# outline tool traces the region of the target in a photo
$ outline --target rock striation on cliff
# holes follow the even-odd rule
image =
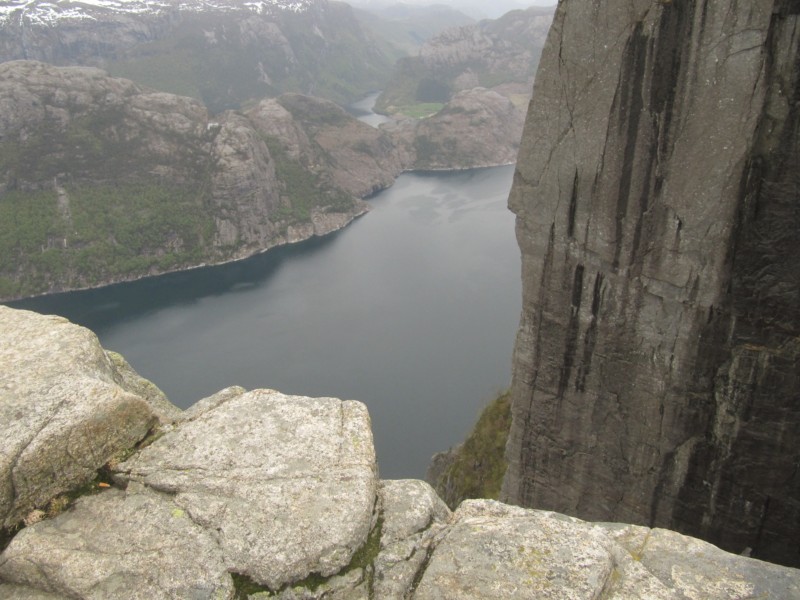
[[[17,433],[0,451],[0,481],[14,483],[0,495],[3,535],[0,539],[0,597],[12,600],[46,600],[56,598],[156,599],[161,598],[236,599],[482,599],[487,597],[670,600],[763,597],[788,600],[800,596],[800,571],[729,554],[707,543],[669,531],[630,525],[587,522],[550,512],[525,509],[486,500],[466,500],[453,514],[425,482],[379,480],[367,408],[358,401],[288,396],[273,390],[225,389],[184,411],[171,407],[153,385],[139,378],[122,359],[103,350],[93,333],[57,318],[0,307],[0,428]]]
[[[655,527],[668,527],[756,557],[792,565],[800,565],[800,453],[800,204],[798,126],[800,119],[800,10],[797,3],[780,0],[746,3],[730,1],[568,0],[560,2],[538,71],[509,204],[518,217],[516,230],[523,257],[523,313],[513,361],[513,416],[503,497],[517,504],[563,512],[592,520],[617,520]]]

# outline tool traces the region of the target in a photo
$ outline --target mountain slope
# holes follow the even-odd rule
[[[473,24],[475,20],[458,11],[440,4],[417,6],[399,3],[392,6],[356,9],[355,14],[361,24],[375,33],[377,38],[388,44],[395,59],[416,54],[421,45],[444,30],[450,28]]]
[[[401,112],[408,107],[421,103],[447,103],[457,92],[479,87],[492,89],[510,97],[514,95],[528,96],[544,41],[552,19],[552,8],[531,8],[509,12],[497,20],[485,20],[473,25],[449,29],[429,41],[420,48],[418,56],[405,58],[398,61],[389,82],[377,102],[377,109],[390,113]]]
[[[32,61],[0,63],[0,297],[4,299],[120,281],[211,262],[219,262],[250,255],[269,247],[337,229],[368,208],[356,198],[389,185],[401,168],[384,133],[358,122],[330,101],[292,96],[262,102],[245,114],[228,111],[214,117],[197,100],[143,89],[128,80],[111,78],[98,69],[82,67],[59,68]],[[324,125],[298,120],[289,109],[304,102],[313,104],[316,117],[327,116]],[[277,119],[264,119],[270,105],[279,106],[286,129],[276,128]],[[341,180],[342,165],[348,165],[351,182]]]
[[[348,4],[324,0],[236,2],[232,0],[178,0],[121,2],[114,0],[84,2],[31,0],[0,4],[0,60],[33,59],[60,65],[87,65],[103,67],[114,75],[126,77],[159,90],[196,97],[214,112],[238,107],[244,102],[289,91],[322,96],[341,102],[350,101],[382,85],[391,65],[372,36],[361,28]]]

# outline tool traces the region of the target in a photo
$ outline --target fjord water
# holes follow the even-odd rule
[[[509,383],[512,347],[520,310],[520,258],[514,235],[514,217],[505,207],[514,167],[510,166],[457,172],[402,174],[393,187],[370,199],[373,210],[340,232],[227,265],[192,270],[109,287],[20,301],[13,306],[62,315],[95,331],[105,347],[123,354],[139,373],[156,383],[175,404],[186,407],[226,386],[265,387],[292,394],[358,399],[368,404],[382,478],[422,478],[431,455],[461,441],[476,419],[482,406]]]

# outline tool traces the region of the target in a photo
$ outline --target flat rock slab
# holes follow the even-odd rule
[[[0,306],[0,429],[3,433],[3,442],[0,446],[0,527],[12,527],[34,509],[42,507],[57,494],[78,487],[94,477],[96,470],[117,454],[131,448],[146,435],[159,419],[144,397],[127,390],[123,378],[92,332],[62,319]]]
[[[415,600],[445,599],[454,600],[489,598],[599,600],[730,600],[734,598],[766,598],[785,600],[800,598],[800,571],[728,553],[706,542],[670,531],[622,524],[595,524],[556,513],[519,508],[488,500],[467,500],[455,512],[451,525],[438,535],[427,566],[414,595]]]
[[[71,510],[51,520],[43,521],[21,531],[0,559],[0,578],[29,587],[12,589],[18,598],[48,598],[35,589],[53,593],[59,597],[103,599],[112,598],[146,600],[157,598],[228,599],[233,597],[233,581],[223,562],[222,552],[211,534],[193,522],[169,497],[132,484],[127,491],[111,490],[80,499]]]
[[[453,523],[436,546],[414,596],[415,600],[453,600],[486,598],[545,599],[592,599],[597,597],[614,570],[614,561],[609,551],[612,541],[600,531],[594,531],[580,521],[552,513],[522,509],[487,500],[463,502],[455,513]]]
[[[727,552],[707,542],[669,530],[618,524],[598,524],[633,558],[634,566],[646,571],[650,581],[647,585],[649,589],[655,589],[654,579],[669,593],[651,594],[654,599],[667,598],[702,600],[727,600],[731,598],[764,598],[792,600],[800,597],[800,571]],[[638,598],[643,586],[638,584],[646,580],[632,569],[624,568],[624,577],[620,579],[619,594],[612,598],[623,600]],[[623,585],[625,580],[637,581],[637,585]]]
[[[365,542],[372,525],[377,489],[377,469],[367,407],[357,401],[289,396],[270,390],[258,390],[222,398],[219,404],[182,423],[118,468],[119,479],[139,482],[155,490],[171,494],[175,503],[196,523],[215,534],[229,571],[240,573],[274,590],[314,573],[327,577],[347,566],[356,550]]]

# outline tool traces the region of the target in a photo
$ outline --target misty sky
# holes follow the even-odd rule
[[[536,6],[553,6],[557,5],[557,0],[344,0],[353,6],[366,7],[370,6],[381,7],[397,4],[430,5],[438,4],[451,6],[475,18],[496,18],[511,10]]]

